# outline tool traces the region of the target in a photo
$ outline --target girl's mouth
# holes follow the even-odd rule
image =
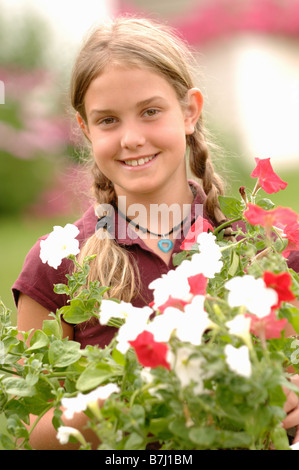
[[[148,156],[136,159],[126,160],[122,161],[123,164],[129,167],[135,167],[142,166],[151,161],[159,154],[155,154],[151,156]]]

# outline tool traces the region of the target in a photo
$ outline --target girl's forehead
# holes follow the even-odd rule
[[[158,93],[169,96],[176,94],[171,84],[160,74],[148,68],[135,67],[131,67],[124,65],[113,65],[107,67],[92,80],[87,91],[86,96],[96,94],[104,100],[114,94],[120,94],[126,96],[138,96]]]

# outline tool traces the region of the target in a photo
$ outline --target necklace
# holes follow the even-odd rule
[[[173,241],[168,238],[166,238],[174,232],[181,228],[186,221],[188,217],[187,215],[179,224],[178,224],[172,228],[169,232],[165,233],[156,233],[151,231],[147,228],[140,226],[140,224],[136,223],[127,216],[121,212],[121,211],[118,207],[117,210],[120,216],[124,218],[128,223],[133,225],[137,230],[141,230],[143,233],[147,233],[158,237],[162,239],[158,241],[158,246],[161,251],[165,253],[169,252],[173,247]]]

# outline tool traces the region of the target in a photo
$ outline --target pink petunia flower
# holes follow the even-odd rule
[[[188,277],[188,283],[190,287],[190,293],[195,296],[198,295],[205,295],[206,293],[206,289],[208,281],[206,277],[201,273]]]
[[[160,366],[164,367],[169,370],[170,369],[170,365],[167,360],[168,347],[165,343],[155,342],[153,334],[147,331],[141,332],[134,341],[129,341],[130,345],[134,348],[139,362],[145,367],[155,368]]]
[[[284,227],[283,230],[283,237],[284,237],[288,239],[288,244],[284,251],[283,250],[282,255],[287,259],[291,251],[298,251],[299,249],[299,224],[297,223],[293,223],[295,224],[290,224]]]
[[[173,297],[170,295],[166,301],[161,305],[157,307],[157,311],[158,309],[160,313],[163,313],[164,312],[166,308],[171,307],[175,308],[181,311],[184,311],[184,307],[190,302],[182,299]],[[149,304],[154,306],[154,302],[151,304]]]
[[[264,159],[255,158],[257,165],[251,174],[251,177],[258,178],[258,182],[260,186],[266,193],[270,194],[275,193],[286,188],[288,184],[282,180],[274,171],[270,162],[270,158]]]
[[[266,339],[279,338],[281,337],[281,331],[285,328],[288,320],[284,318],[280,320],[276,320],[276,315],[273,310],[270,314],[261,318],[256,316],[257,315],[247,313],[245,316],[251,318],[250,332],[259,337],[262,341]]]
[[[298,223],[298,215],[294,211],[289,208],[280,207],[270,210],[266,210],[258,206],[248,202],[248,207],[244,213],[245,218],[253,225],[260,225],[267,228],[280,225],[283,226],[293,225],[294,223]]]
[[[244,213],[244,216],[251,225],[260,225],[264,227],[269,237],[271,236],[272,227],[274,227],[280,231],[282,237],[288,239],[288,244],[286,248],[282,253],[285,258],[289,257],[289,252],[299,250],[299,231],[298,214],[297,214],[289,208],[279,207],[272,210],[265,210],[258,206],[250,203],[248,203],[247,209]]]

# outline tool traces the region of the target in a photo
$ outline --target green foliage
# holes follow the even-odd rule
[[[1,151],[0,182],[0,213],[2,216],[10,216],[19,214],[31,204],[36,201],[37,196],[50,183],[48,175],[52,173],[53,163],[49,160],[45,158],[20,159]]]

